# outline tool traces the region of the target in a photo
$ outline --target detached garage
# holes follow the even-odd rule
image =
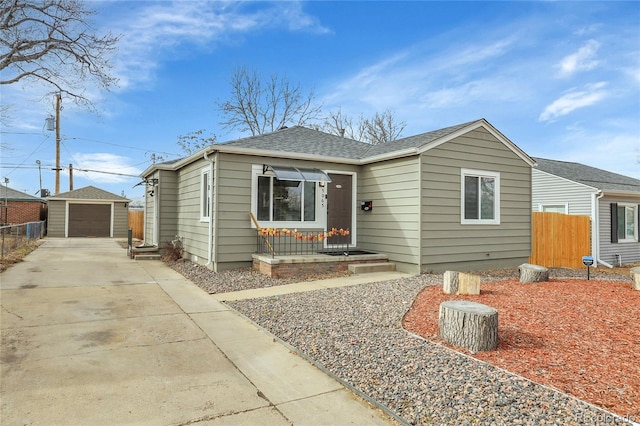
[[[88,186],[80,189],[59,194],[48,198],[49,209],[48,214],[48,237],[101,237],[126,238],[128,227],[128,199],[92,186]]]

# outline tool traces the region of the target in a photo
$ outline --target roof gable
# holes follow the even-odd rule
[[[547,173],[605,191],[611,191],[636,192],[640,193],[640,180],[578,163],[538,158],[534,158],[537,164],[536,168]]]
[[[177,170],[215,151],[235,154],[332,162],[346,164],[366,164],[405,156],[418,155],[473,130],[482,127],[532,167],[534,162],[529,156],[484,119],[477,120],[381,144],[374,145],[300,126],[285,128],[273,132],[211,145],[187,157],[170,162],[152,165],[143,172],[141,176],[147,177],[155,170]]]
[[[130,200],[126,198],[92,186],[88,186],[79,189],[59,194],[48,198],[50,200],[85,200],[120,201],[128,202]]]

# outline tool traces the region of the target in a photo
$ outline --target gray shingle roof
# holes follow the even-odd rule
[[[269,133],[240,139],[219,144],[219,146],[237,147],[281,152],[306,154],[337,158],[360,159],[372,145],[350,139],[299,126],[294,126]]]
[[[26,193],[15,190],[5,185],[0,185],[0,199],[5,200],[11,201],[34,202],[44,202],[44,200],[40,198],[30,195]]]
[[[578,163],[538,158],[534,158],[537,164],[536,168],[542,171],[606,191],[627,191],[640,193],[640,180]]]
[[[67,199],[82,200],[93,200],[116,201],[130,201],[129,199],[92,186],[88,186],[79,189],[63,193],[48,198],[51,200],[60,199],[69,200]]]
[[[370,146],[369,150],[366,153],[366,157],[380,155],[412,148],[421,148],[437,140],[447,136],[480,120],[475,120],[470,122],[460,124],[441,129],[420,134],[393,141],[387,143]]]

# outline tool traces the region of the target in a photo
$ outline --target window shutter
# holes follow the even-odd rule
[[[636,234],[638,238],[638,242],[640,242],[640,229],[637,228],[640,227],[640,205],[637,205],[636,208],[637,217],[636,228]]]
[[[617,231],[618,226],[617,203],[612,203],[610,204],[611,216],[611,243],[618,243],[618,229]]]

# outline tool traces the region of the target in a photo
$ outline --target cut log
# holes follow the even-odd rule
[[[463,273],[458,274],[458,290],[456,294],[461,295],[480,295],[480,276],[471,274]]]
[[[633,280],[632,289],[640,291],[640,267],[633,267],[635,268],[631,268],[630,272]]]
[[[531,283],[549,281],[549,272],[547,268],[542,266],[525,263],[519,266],[520,278],[520,283]]]
[[[496,309],[479,303],[460,300],[441,302],[439,310],[439,336],[447,342],[455,346],[467,349],[472,352],[487,351],[496,349],[498,344],[498,313]]]
[[[443,279],[443,292],[446,294],[456,294],[458,290],[458,272],[452,271],[445,271]]]

